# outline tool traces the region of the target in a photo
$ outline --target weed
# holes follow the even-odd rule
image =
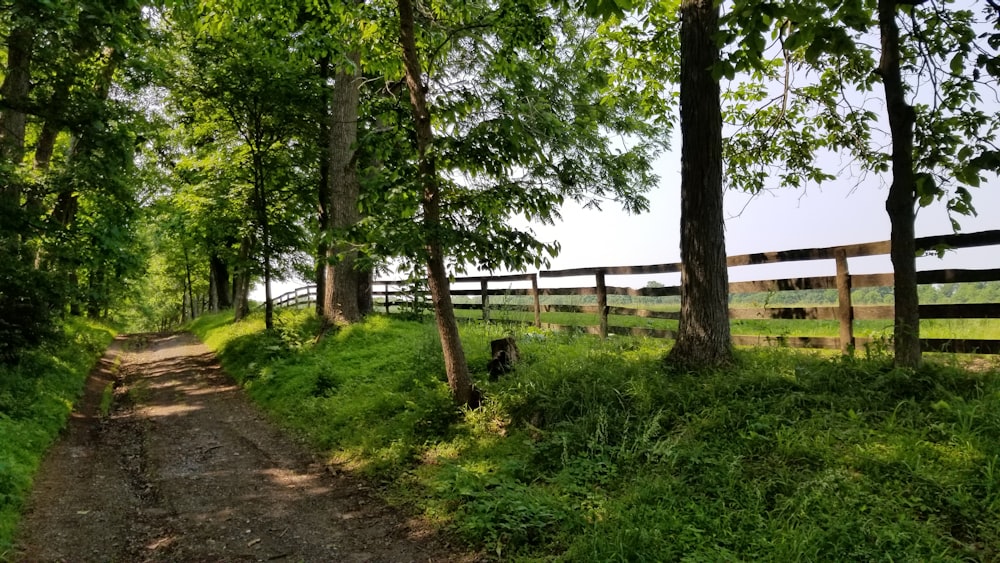
[[[65,321],[62,334],[38,347],[23,353],[18,364],[11,366],[0,366],[0,477],[0,557],[10,549],[22,504],[30,486],[32,476],[39,466],[42,456],[63,426],[95,360],[110,342],[113,334],[110,330],[93,322],[72,318]]]
[[[107,418],[110,412],[114,397],[114,382],[110,382],[103,388],[99,409],[99,415],[102,419]]]
[[[487,399],[475,412],[456,409],[445,386],[439,342],[432,325],[375,316],[321,341],[269,354],[260,333],[239,325],[216,325],[211,317],[194,325],[204,339],[220,349],[226,367],[247,383],[250,393],[289,427],[335,458],[389,483],[392,498],[416,504],[437,521],[501,558],[599,561],[876,560],[991,560],[1000,556],[1000,378],[996,369],[967,372],[959,364],[930,361],[920,370],[898,370],[882,352],[851,359],[784,349],[739,350],[736,366],[724,372],[665,373],[662,359],[669,345],[658,340],[617,337],[606,339],[471,322],[460,326],[469,362]],[[515,371],[493,382],[485,380],[490,340],[514,331],[522,357]],[[304,316],[289,321],[289,331],[306,325]]]

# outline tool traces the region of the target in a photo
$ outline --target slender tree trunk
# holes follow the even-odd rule
[[[210,275],[215,284],[215,303],[212,307],[213,311],[228,309],[232,306],[232,296],[230,292],[230,287],[229,270],[226,262],[217,255],[213,253],[209,260]]]
[[[265,330],[272,330],[274,309],[271,284],[272,274],[271,268],[272,250],[268,212],[268,201],[265,182],[266,175],[262,153],[255,149],[253,153],[253,167],[256,214],[261,232],[261,238],[264,282],[265,292]]]
[[[714,36],[719,31],[718,9],[712,0],[684,0],[681,4],[681,68],[680,105],[682,149],[681,198],[681,256],[683,264],[681,287],[682,300],[677,341],[669,355],[669,361],[687,367],[694,368],[724,365],[733,360],[728,313],[728,278],[724,232],[721,148],[721,109],[719,84],[712,76],[712,69],[719,60],[719,48]]]
[[[56,204],[52,214],[60,226],[67,229],[71,227],[75,221],[79,206],[78,199],[79,195],[70,185],[59,192]],[[105,48],[103,54],[106,60],[98,81],[94,86],[94,93],[97,99],[103,102],[107,100],[113,80],[113,76],[117,67],[116,52],[113,48]],[[70,140],[70,145],[67,156],[67,161],[72,162],[81,151],[88,151],[87,145],[93,143],[78,135],[73,135]]]
[[[87,284],[86,305],[86,313],[88,318],[95,319],[99,317],[103,299],[97,296],[106,290],[103,278],[104,278],[103,271],[99,269],[88,274]]]
[[[79,208],[79,194],[68,184],[59,192],[56,203],[51,215],[63,229],[69,230],[74,227]],[[117,53],[115,49],[108,47],[103,48],[104,64],[93,91],[96,100],[104,102],[108,99],[110,90],[117,65]],[[77,134],[71,136],[66,157],[67,162],[71,163],[83,153],[93,150],[93,140]],[[80,265],[78,260],[66,260],[66,256],[61,256],[56,259],[61,260],[64,269],[72,271],[72,279],[76,278],[76,270]],[[44,262],[44,255],[49,254],[40,248],[35,258],[40,268]]]
[[[331,97],[331,117],[329,129],[329,190],[330,234],[343,238],[343,231],[354,226],[359,221],[358,202],[360,189],[357,173],[354,148],[357,138],[358,107],[360,102],[359,85],[354,70],[343,68],[337,71]],[[361,316],[358,300],[358,278],[355,269],[358,253],[342,240],[332,239],[328,249],[324,303],[324,318],[331,323],[349,323],[358,321]],[[350,62],[356,69],[360,63],[360,56],[356,52],[349,55]]]
[[[365,316],[373,312],[374,308],[373,293],[373,274],[371,269],[366,268],[356,269],[357,285],[357,298],[358,308],[361,316]]]
[[[916,184],[913,159],[915,112],[913,107],[907,103],[900,67],[899,29],[896,20],[897,0],[878,0],[878,12],[882,49],[879,71],[883,83],[892,142],[892,166],[893,178],[885,206],[891,222],[891,247],[890,254],[894,271],[894,340],[895,364],[900,367],[917,368],[921,362],[919,323],[919,303],[916,279],[916,254],[915,231]]]
[[[219,302],[219,284],[214,271],[210,266],[208,279],[209,283],[208,298],[208,310],[213,313],[220,311]]]
[[[330,158],[330,123],[332,119],[332,111],[330,89],[326,87],[330,74],[330,66],[329,57],[325,56],[319,62],[319,68],[320,76],[324,85],[323,91],[323,115],[320,121],[319,136],[317,140],[318,146],[323,147],[319,156],[319,180],[317,188],[317,223],[319,238],[317,245],[315,269],[316,291],[316,315],[324,317],[326,309],[327,261],[329,245],[330,219],[329,205],[330,201],[330,182],[329,178]]]
[[[240,243],[237,266],[233,281],[234,285],[233,293],[234,305],[234,318],[237,322],[249,315],[249,294],[251,278],[250,259],[253,253],[253,240],[248,236],[244,236]]]
[[[183,250],[184,257],[185,277],[185,282],[186,292],[189,297],[188,301],[190,308],[190,318],[193,320],[196,316],[193,289],[193,285],[192,276],[189,253],[186,245]]]
[[[442,347],[449,386],[457,403],[473,407],[478,405],[479,397],[473,385],[460,338],[450,294],[449,281],[445,266],[444,255],[439,233],[441,222],[441,195],[436,173],[435,157],[431,149],[433,138],[430,113],[426,99],[426,88],[423,82],[421,67],[416,48],[412,0],[397,0],[400,23],[400,40],[405,68],[406,78],[415,125],[419,164],[418,171],[422,185],[423,232],[426,239],[428,281]]]
[[[21,220],[11,221],[20,205],[21,192],[20,185],[13,174],[13,167],[20,165],[25,153],[25,137],[27,114],[26,107],[30,90],[30,71],[34,41],[34,31],[27,27],[15,27],[7,36],[7,62],[6,73],[0,90],[5,106],[0,114],[0,162],[11,167],[6,178],[0,179],[0,208],[4,213],[7,228],[11,229],[12,234],[19,234],[21,227]]]

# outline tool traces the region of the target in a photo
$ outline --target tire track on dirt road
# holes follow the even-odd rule
[[[345,474],[334,475],[268,421],[224,372],[210,351],[189,334],[131,336],[117,339],[88,380],[86,391],[61,440],[50,450],[37,477],[20,529],[15,557],[20,561],[342,561],[346,562],[475,561],[477,556],[461,552],[418,520],[406,518],[377,498],[363,481]],[[109,385],[116,387],[114,406],[105,417],[100,413],[101,397]]]

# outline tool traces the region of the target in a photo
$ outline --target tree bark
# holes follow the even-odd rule
[[[728,279],[724,231],[721,148],[722,144],[721,130],[722,122],[719,84],[711,72],[719,59],[719,48],[714,37],[719,28],[718,9],[712,0],[684,0],[681,4],[681,60],[680,105],[682,148],[681,193],[681,229],[680,242],[682,263],[681,290],[682,300],[677,340],[667,359],[672,363],[694,369],[724,365],[732,361],[732,349],[728,311]]]
[[[460,338],[450,294],[449,281],[445,266],[442,242],[440,238],[441,214],[441,195],[436,173],[435,156],[430,149],[433,141],[430,114],[426,99],[426,88],[423,82],[421,67],[416,48],[412,0],[397,0],[400,23],[400,40],[407,83],[415,126],[417,148],[419,157],[418,172],[422,186],[423,233],[427,263],[428,281],[442,347],[448,381],[456,403],[473,407],[477,406],[479,398],[473,385]]]
[[[892,144],[892,168],[893,178],[885,206],[891,222],[891,247],[890,254],[894,272],[894,339],[895,365],[899,367],[918,368],[921,362],[919,323],[919,303],[916,278],[915,211],[917,198],[913,156],[915,113],[914,108],[906,102],[900,67],[899,29],[896,20],[897,0],[878,0],[878,14],[882,49],[879,71],[884,87]]]
[[[359,311],[361,316],[365,316],[373,312],[374,308],[373,291],[373,274],[370,268],[356,268],[355,272],[357,279],[357,299]]]
[[[218,255],[213,253],[210,257],[209,261],[210,279],[212,288],[212,292],[210,298],[210,307],[213,312],[228,309],[232,307],[232,296],[230,292],[230,279],[228,265]]]
[[[26,26],[18,26],[11,31],[7,38],[7,64],[6,73],[0,91],[5,106],[0,114],[0,161],[16,168],[25,157],[25,137],[27,114],[26,110],[30,89],[30,70],[35,37],[33,30]],[[0,208],[13,210],[20,206],[20,186],[11,174],[0,183]],[[8,225],[16,230],[20,230],[17,225]]]
[[[272,257],[272,246],[268,213],[268,201],[265,181],[266,173],[263,155],[259,149],[260,142],[252,150],[252,156],[253,180],[255,196],[254,203],[258,224],[261,234],[262,260],[265,295],[265,329],[271,331],[274,325],[273,320],[274,307],[272,299],[271,281],[272,277],[271,263]]]
[[[325,148],[319,152],[319,179],[317,187],[317,224],[320,237],[317,246],[315,272],[317,290],[316,309],[317,316],[324,317],[326,309],[327,260],[329,248],[330,216],[329,206],[330,200],[330,181],[329,177],[330,157],[330,123],[332,119],[332,111],[330,89],[325,87],[329,78],[329,58],[325,56],[319,61],[319,70],[321,79],[324,85],[323,92],[323,115],[320,121],[318,146]]]
[[[360,65],[360,55],[356,52],[348,55],[350,68],[342,68],[337,71],[331,95],[331,106],[329,130],[329,201],[327,207],[330,214],[329,235],[341,237],[344,230],[351,228],[359,221],[358,200],[360,191],[355,158],[355,145],[357,138],[358,107],[360,102],[359,84],[354,70]],[[351,323],[360,320],[358,276],[356,271],[357,251],[351,249],[349,242],[331,238],[327,251],[323,311],[325,320],[330,323]]]
[[[244,236],[240,243],[237,266],[233,281],[234,317],[237,322],[249,315],[249,292],[251,281],[250,257],[254,254],[252,250],[253,242],[249,236]]]
[[[196,318],[195,303],[195,298],[193,292],[193,284],[189,252],[185,245],[184,250],[185,282],[186,292],[188,296],[188,301],[190,308],[190,319],[193,320]]]

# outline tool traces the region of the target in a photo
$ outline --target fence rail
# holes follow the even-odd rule
[[[494,311],[534,312],[534,326],[559,330],[572,329],[600,335],[623,334],[673,338],[675,334],[670,329],[612,326],[608,318],[613,314],[655,319],[677,320],[680,313],[609,305],[608,296],[655,297],[680,295],[679,286],[634,289],[607,285],[606,276],[627,276],[681,272],[681,263],[637,266],[593,267],[543,271],[536,273],[454,278],[453,284],[480,284],[476,289],[451,289],[452,296],[480,298],[478,302],[455,302],[456,310],[482,310],[482,318],[489,321]],[[840,349],[845,352],[871,340],[854,336],[854,320],[893,320],[893,306],[855,306],[851,300],[851,289],[875,287],[891,287],[895,281],[892,273],[851,275],[848,258],[884,255],[890,252],[889,240],[870,243],[747,254],[727,257],[729,269],[752,265],[834,260],[833,275],[734,282],[729,284],[729,294],[827,289],[837,289],[837,303],[831,306],[730,308],[729,319],[837,320],[840,328],[838,337],[783,336],[732,336],[735,345],[781,345],[795,347]],[[373,283],[381,289],[373,292],[378,306],[388,313],[395,307],[419,307],[427,297],[407,280],[380,280]],[[917,247],[927,252],[943,248],[957,249],[1000,245],[1000,229],[973,233],[939,235],[917,239]],[[921,319],[1000,319],[1000,303],[958,305],[925,304],[920,306]],[[1000,281],[1000,269],[943,269],[917,272],[917,284],[933,284]],[[1000,354],[1000,340],[976,339],[922,339],[922,345],[927,351],[968,352]],[[554,312],[598,314],[597,325],[587,326],[542,323],[541,314]],[[276,306],[299,306],[315,302],[315,285],[284,294],[275,300]],[[593,286],[539,289],[539,278],[583,277],[594,277]],[[562,296],[596,296],[596,305],[542,304],[541,299]],[[530,304],[494,304],[490,297],[530,297]],[[490,289],[490,283],[508,283],[507,289]],[[512,282],[530,282],[530,287],[510,288]]]

